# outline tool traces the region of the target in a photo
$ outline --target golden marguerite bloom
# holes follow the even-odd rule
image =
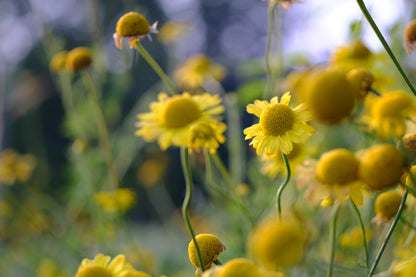
[[[140,40],[147,36],[150,40],[151,38],[150,33],[157,33],[157,26],[158,22],[155,22],[151,27],[147,20],[142,14],[135,12],[130,12],[123,15],[118,21],[116,27],[116,31],[113,35],[115,42],[116,48],[123,49],[123,41],[125,38],[129,40],[131,49],[133,48],[135,43]]]
[[[204,272],[203,277],[283,277],[283,274],[279,272],[267,270],[244,258],[236,258],[229,261],[222,266],[218,266],[209,270]]]
[[[66,57],[66,69],[72,72],[78,71],[87,68],[92,62],[93,61],[91,52],[89,48],[85,47],[77,47],[68,52],[67,56]]]
[[[364,184],[359,179],[359,161],[352,152],[346,149],[339,148],[327,152],[320,156],[319,161],[312,160],[308,160],[302,165],[297,168],[297,184],[300,189],[305,188],[305,198],[309,199],[314,205],[319,204],[323,206],[331,205],[336,202],[343,204],[350,197],[356,205],[363,205],[363,196]]]
[[[75,277],[95,277],[99,276],[102,277],[125,277],[131,268],[126,265],[125,260],[125,256],[121,254],[117,256],[112,260],[110,256],[104,256],[103,254],[99,254],[92,260],[88,259],[84,259],[79,267]]]
[[[224,123],[220,122],[221,118],[220,115],[224,110],[224,106],[220,105],[222,99],[217,95],[213,95],[209,93],[205,93],[198,95],[194,95],[184,92],[183,94],[170,97],[164,93],[160,93],[158,97],[158,102],[153,102],[150,106],[151,112],[138,115],[139,121],[137,124],[138,129],[135,134],[142,137],[147,141],[153,141],[157,139],[162,150],[166,150],[171,145],[181,147],[191,147],[195,149],[199,147],[207,147],[214,152],[219,145],[212,140],[216,139],[219,143],[223,142],[222,132],[224,132],[226,128]]]
[[[197,89],[201,87],[206,80],[213,79],[219,81],[223,80],[226,74],[226,69],[222,66],[218,64],[212,62],[210,58],[202,54],[198,54],[190,57],[181,65],[175,70],[174,74],[174,78],[178,84],[179,87],[183,89]]]
[[[301,3],[301,1],[299,0],[261,0],[263,1],[267,1],[269,2],[269,6],[273,6],[277,4],[277,3],[281,5],[285,10],[288,10],[293,3]]]
[[[49,67],[51,72],[60,72],[65,71],[66,67],[66,58],[68,54],[68,51],[61,51],[54,55],[50,62]]]
[[[162,43],[167,44],[171,44],[180,38],[185,36],[189,34],[191,30],[191,26],[190,24],[186,22],[172,21],[168,21],[161,27],[158,33],[158,38]]]
[[[261,155],[264,151],[268,155],[273,155],[281,149],[284,154],[289,154],[293,149],[293,143],[299,143],[306,135],[310,136],[315,133],[315,129],[306,123],[312,118],[310,114],[302,103],[294,108],[288,107],[291,97],[289,92],[284,94],[279,102],[278,97],[273,97],[270,102],[257,100],[247,106],[247,112],[256,115],[260,119],[259,123],[245,129],[244,128],[245,140],[253,138],[250,144],[256,149],[257,155]]]
[[[29,154],[21,155],[16,151],[12,149],[6,149],[0,153],[0,184],[12,185],[17,182],[24,182],[28,181],[31,176],[33,171],[36,164],[36,160],[34,156]]]
[[[357,93],[359,93],[354,96],[358,100],[362,100],[365,98],[369,91],[375,79],[373,74],[368,69],[364,68],[354,68],[347,73],[347,78],[353,88],[353,92]]]
[[[375,191],[379,191],[396,186],[400,181],[402,175],[405,169],[405,161],[401,152],[392,145],[388,144],[380,144],[365,150],[360,157],[359,175],[361,180],[366,183],[369,189]]]
[[[117,211],[124,212],[128,210],[132,207],[136,200],[136,193],[132,189],[124,188],[120,188],[115,191],[102,191],[98,192],[93,196],[96,202],[104,211],[111,212],[115,212]]]
[[[362,230],[360,226],[356,226],[348,230],[340,236],[339,241],[340,245],[347,248],[359,248],[363,246],[363,237]],[[366,230],[365,235],[366,233],[366,239],[367,243],[372,238],[372,234],[370,230]]]
[[[411,51],[416,49],[416,19],[414,20],[412,20],[406,27],[403,34],[404,42],[404,47],[407,53],[409,56]]]
[[[349,69],[357,68],[358,67],[371,68],[374,62],[375,56],[362,42],[358,40],[349,44],[338,47],[336,49],[331,55],[330,63],[337,66],[348,70]]]
[[[394,91],[383,94],[381,97],[377,97],[370,108],[370,112],[371,118],[369,123],[369,127],[375,130],[380,140],[386,140],[391,137],[396,138],[403,136],[406,131],[406,120],[416,115],[416,103],[413,97],[409,94],[402,91]]]
[[[300,262],[303,258],[306,245],[306,236],[301,225],[297,222],[286,221],[284,220],[279,222],[274,216],[265,220],[256,226],[250,235],[248,241],[248,248],[251,255],[255,261],[267,269],[277,271],[279,268],[292,266]]]
[[[224,250],[225,250],[225,246],[220,240],[217,236],[210,234],[198,234],[195,238],[199,248],[204,266],[205,269],[209,269],[213,263],[217,260],[218,255]],[[188,252],[189,258],[193,265],[197,267],[196,274],[197,276],[201,276],[198,271],[202,269],[200,265],[196,248],[193,240],[190,241],[188,248]]]
[[[402,195],[400,192],[393,190],[389,191],[387,191],[382,193],[377,196],[375,203],[375,209],[376,215],[375,220],[379,225],[379,223],[391,220],[397,213],[399,209],[402,199]]]
[[[316,70],[308,76],[309,83],[305,84],[302,94],[303,100],[310,111],[314,119],[325,124],[337,124],[349,116],[352,112],[355,105],[355,101],[356,95],[360,92],[355,92],[355,88],[349,82],[344,71],[334,68],[329,68],[325,70]]]

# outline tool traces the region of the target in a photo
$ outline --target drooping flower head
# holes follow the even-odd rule
[[[127,38],[130,43],[130,47],[133,48],[136,41],[139,41],[145,37],[151,38],[150,33],[157,33],[157,21],[151,27],[148,21],[142,14],[135,12],[130,12],[123,15],[118,21],[116,27],[116,31],[113,35],[115,42],[116,48],[123,49],[123,39]]]
[[[218,266],[210,270],[204,272],[203,277],[283,277],[282,273],[274,271],[270,271],[261,267],[260,267],[251,261],[247,259],[243,258],[236,258],[229,261],[222,266]]]
[[[331,54],[331,58],[330,63],[337,66],[348,70],[350,69],[359,67],[370,68],[374,62],[374,55],[367,46],[363,44],[360,40],[355,41],[350,43],[350,44],[337,47],[335,51]]]
[[[108,256],[104,256],[103,254],[97,254],[93,261],[89,259],[84,259],[79,267],[75,277],[98,277],[96,276],[105,277],[123,277],[127,274],[130,269],[125,262],[125,256],[121,254],[112,259]]]
[[[257,100],[247,106],[247,112],[255,115],[261,119],[259,123],[245,129],[244,132],[246,140],[253,138],[250,144],[256,149],[257,155],[261,155],[264,151],[268,155],[274,155],[280,148],[285,154],[289,154],[293,149],[293,143],[297,143],[301,142],[304,136],[311,136],[315,132],[314,128],[307,124],[311,117],[310,113],[306,110],[304,105],[301,104],[294,108],[288,107],[291,97],[289,91],[282,96],[280,103],[277,97],[273,97],[270,102]]]
[[[200,95],[191,95],[186,92],[182,94],[170,97],[164,93],[160,93],[158,97],[158,102],[154,102],[150,104],[151,112],[138,115],[139,121],[136,126],[140,128],[136,132],[136,136],[141,136],[147,141],[153,141],[157,139],[162,150],[166,150],[171,145],[181,147],[190,147],[197,150],[201,147],[206,147],[211,151],[215,151],[221,143],[225,141],[222,135],[226,128],[225,124],[221,122],[220,114],[224,111],[224,106],[220,105],[221,101],[219,96],[208,93],[204,93]],[[215,139],[218,143],[214,142]]]
[[[218,255],[224,250],[225,250],[225,246],[220,240],[217,236],[210,234],[198,234],[195,238],[201,253],[201,257],[204,264],[204,269],[209,269],[213,263],[217,260]],[[202,270],[200,265],[196,248],[193,239],[189,244],[188,248],[188,252],[189,258],[193,265],[197,267],[196,274],[198,276],[200,276],[198,270]]]
[[[358,100],[362,100],[365,98],[369,91],[375,79],[374,76],[368,69],[364,68],[354,68],[348,72],[346,76],[348,80],[353,88],[353,92],[357,93],[359,93],[354,96]]]
[[[410,55],[410,52],[415,49],[416,49],[416,19],[414,20],[412,20],[406,27],[403,34],[404,42],[404,47],[408,55]]]
[[[397,213],[402,200],[402,194],[395,190],[390,190],[392,191],[387,191],[382,193],[377,196],[375,203],[375,210],[376,214],[375,221],[379,224],[382,222],[388,221],[392,219]]]
[[[55,72],[59,73],[60,72],[65,71],[66,67],[66,60],[68,53],[68,51],[61,51],[54,55],[51,60],[49,66],[51,72]]]
[[[73,72],[88,68],[92,62],[93,61],[92,57],[92,53],[88,47],[77,47],[68,52],[68,53],[65,60],[66,64],[66,69],[70,71],[71,72]]]

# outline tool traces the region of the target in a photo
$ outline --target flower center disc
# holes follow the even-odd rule
[[[163,121],[168,128],[178,129],[183,127],[194,121],[200,117],[201,112],[197,104],[193,101],[187,98],[175,97],[177,98],[173,98],[167,103],[162,115]]]
[[[276,136],[280,136],[292,128],[295,120],[295,116],[293,111],[287,106],[282,104],[275,104],[270,106],[264,110],[260,117],[260,124],[264,132],[268,135]]]
[[[113,276],[111,272],[109,272],[109,270],[100,265],[88,265],[79,271],[77,275],[74,277],[97,277],[95,276],[104,277],[111,277]]]

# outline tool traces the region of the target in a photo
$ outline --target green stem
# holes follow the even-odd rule
[[[369,266],[369,257],[367,243],[365,228],[363,223],[362,218],[357,206],[351,198],[349,198],[351,205],[357,216],[361,228],[363,239],[363,246],[365,258],[365,263],[367,272],[368,274]]]
[[[73,96],[71,84],[71,79],[69,74],[65,73],[60,73],[59,76],[59,81],[62,91],[62,100],[65,111],[68,115],[69,114],[73,112],[74,103],[73,105]]]
[[[391,49],[381,33],[369,12],[366,7],[363,0],[357,0],[357,2],[362,12],[366,18],[385,49],[401,75],[408,86],[414,95],[416,96],[416,90],[410,81]]]
[[[281,198],[283,191],[288,183],[291,177],[291,173],[290,166],[287,156],[282,152],[281,152],[285,165],[287,174],[286,177],[283,182],[280,186],[277,192],[276,199],[276,206],[278,211],[279,221],[281,221]]]
[[[381,96],[381,95],[378,91],[373,88],[370,87],[368,90],[369,91],[376,95],[377,96]]]
[[[107,127],[105,118],[102,107],[100,101],[98,93],[89,73],[85,70],[83,70],[82,73],[83,80],[90,98],[92,102],[95,115],[97,122],[98,128],[98,132],[100,144],[105,156],[109,172],[110,184],[112,189],[117,189],[119,186],[119,177],[117,165],[114,158],[110,143],[109,133]]]
[[[379,250],[373,263],[369,273],[368,276],[369,277],[373,276],[375,270],[386,247],[389,240],[399,220],[401,215],[404,208],[408,193],[408,189],[406,188],[405,188],[402,200],[397,213],[393,220],[393,221]]]
[[[164,72],[159,65],[152,57],[142,45],[137,41],[135,45],[135,47],[139,52],[142,56],[153,69],[159,76],[173,95],[177,94],[176,90],[168,77]]]
[[[222,265],[222,264],[218,259],[214,261],[214,264],[218,265]]]
[[[328,277],[332,277],[333,275],[333,271],[335,252],[336,236],[337,218],[338,220],[339,208],[340,208],[339,204],[336,204],[333,208],[331,215],[330,235],[330,247],[329,266],[327,276]]]
[[[195,246],[197,253],[199,264],[202,271],[205,271],[205,267],[203,261],[199,246],[195,238],[195,234],[190,221],[189,216],[189,206],[192,198],[193,192],[193,188],[191,172],[189,162],[188,150],[184,147],[181,147],[181,162],[185,178],[186,188],[186,192],[183,204],[182,205],[182,214]]]

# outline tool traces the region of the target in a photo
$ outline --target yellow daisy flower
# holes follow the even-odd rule
[[[84,259],[79,267],[75,277],[98,277],[96,276],[105,277],[125,277],[130,269],[125,262],[125,256],[121,254],[117,256],[112,260],[110,256],[104,256],[103,254],[99,254],[92,260],[88,259]]]
[[[151,112],[138,115],[139,121],[137,124],[138,129],[135,134],[142,137],[147,141],[153,141],[157,139],[162,150],[166,150],[171,145],[181,147],[191,147],[195,149],[202,147],[206,147],[215,152],[220,143],[224,142],[224,138],[222,135],[226,128],[225,124],[220,121],[220,115],[224,110],[224,106],[220,105],[222,99],[217,95],[213,95],[209,93],[204,93],[200,95],[191,95],[186,92],[182,94],[170,97],[164,93],[160,93],[158,97],[158,102],[153,102],[150,106]],[[218,143],[213,141],[215,139]]]
[[[297,184],[299,189],[306,188],[305,193],[305,197],[315,205],[320,203],[323,206],[331,205],[335,202],[339,202],[342,204],[350,197],[356,205],[363,205],[363,197],[362,193],[364,185],[359,179],[359,161],[352,152],[346,149],[335,149],[322,154],[319,161],[313,160],[308,160],[302,165],[297,168]]]
[[[257,155],[261,155],[264,151],[268,155],[272,155],[278,152],[279,148],[287,155],[293,150],[293,143],[300,143],[305,135],[312,136],[316,130],[305,122],[311,120],[311,116],[302,103],[293,109],[288,106],[291,98],[290,93],[286,92],[282,97],[279,104],[278,97],[273,97],[270,102],[257,100],[247,106],[247,112],[255,115],[260,118],[260,122],[244,129],[245,139],[247,140],[255,137],[250,144],[256,149]]]
[[[346,69],[350,69],[358,67],[371,68],[374,62],[375,57],[373,53],[362,42],[358,40],[347,45],[343,45],[336,48],[336,49],[331,55],[330,64],[338,66]]]

